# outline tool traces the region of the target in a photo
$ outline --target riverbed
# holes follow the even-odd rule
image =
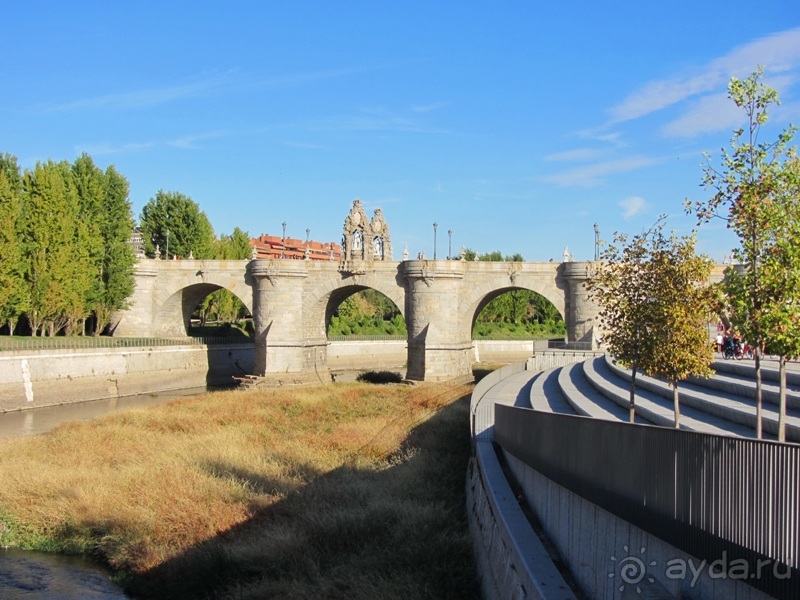
[[[89,558],[0,548],[0,599],[5,600],[120,600],[129,598],[110,578],[110,572]],[[165,403],[179,397],[201,395],[210,390],[205,387],[193,388],[72,404],[59,405],[0,414],[0,438],[43,434],[66,421],[86,421],[115,412]]]

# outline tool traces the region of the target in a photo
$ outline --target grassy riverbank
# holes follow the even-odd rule
[[[141,598],[478,598],[464,511],[464,477],[469,454],[467,386],[337,384],[323,387],[221,392],[112,416],[92,422],[69,424],[37,438],[0,440],[0,543],[54,551],[92,553],[114,567],[129,590]]]

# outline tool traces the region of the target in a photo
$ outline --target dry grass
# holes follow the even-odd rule
[[[0,440],[0,542],[29,548],[95,554],[122,574],[125,585],[139,596],[159,598],[477,598],[463,507],[464,477],[469,450],[466,387],[346,384],[311,388],[221,392],[110,416],[93,422],[68,424],[37,438]]]

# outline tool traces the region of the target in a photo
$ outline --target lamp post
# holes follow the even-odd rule
[[[448,259],[449,261],[452,257],[452,229],[448,229]]]
[[[285,244],[285,240],[286,224],[285,220],[282,224],[283,231],[282,238],[282,243],[281,254],[280,258],[282,259],[284,258]]]
[[[170,232],[168,228],[166,231],[166,259],[169,260],[169,240]]]
[[[599,248],[600,240],[599,236],[600,234],[598,226],[596,222],[594,225],[595,241],[595,253],[594,260],[597,261],[599,260]]]
[[[434,260],[436,260],[437,256],[437,246],[436,242],[438,225],[435,221],[433,224],[434,232]]]

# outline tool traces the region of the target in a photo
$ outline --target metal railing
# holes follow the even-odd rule
[[[800,445],[721,436],[548,413],[496,404],[494,433],[496,441],[507,451],[550,480],[696,558],[712,562],[724,558],[727,565],[736,564],[738,579],[777,598],[800,599]]]
[[[47,337],[6,337],[0,336],[0,351],[58,350],[118,348],[132,348],[189,345],[199,346],[204,345],[253,344],[252,340],[241,336],[233,337],[196,337],[174,338],[148,337],[127,338],[119,337],[67,337],[63,336]]]
[[[407,341],[407,334],[393,335],[386,334],[386,335],[328,335],[328,341],[345,342],[374,341]]]
[[[548,348],[551,349],[572,350],[589,351],[593,350],[592,342],[570,342],[555,340],[548,340]]]

